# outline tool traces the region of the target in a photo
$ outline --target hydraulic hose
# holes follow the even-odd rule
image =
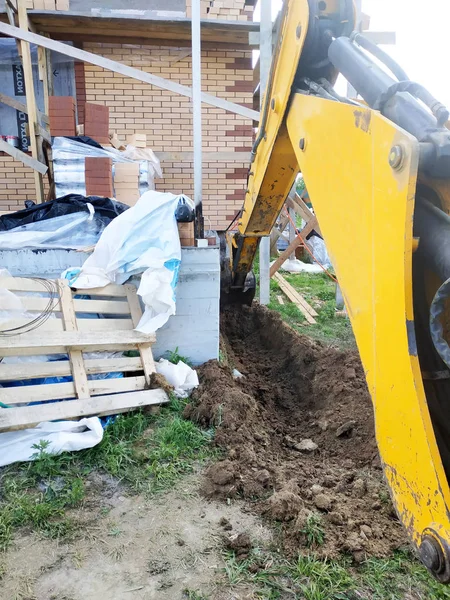
[[[360,33],[355,31],[350,37],[350,39],[366,50],[387,66],[399,81],[405,81],[410,79],[401,66],[390,56],[378,46]]]

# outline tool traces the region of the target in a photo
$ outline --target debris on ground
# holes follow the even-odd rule
[[[200,386],[194,391],[192,403],[186,407],[185,416],[207,427],[216,426],[215,443],[226,452],[226,456],[207,470],[202,489],[206,497],[226,499],[243,497],[252,502],[251,506],[267,518],[280,523],[284,550],[293,555],[301,548],[324,556],[335,557],[342,553],[351,553],[357,562],[368,556],[385,557],[406,542],[406,536],[394,512],[384,480],[375,439],[373,411],[357,351],[342,351],[299,335],[283,322],[277,314],[257,305],[251,308],[229,309],[222,316],[222,333],[227,365],[212,360],[199,369]],[[245,379],[233,379],[233,368],[245,373]],[[314,535],[313,526],[322,535]]]

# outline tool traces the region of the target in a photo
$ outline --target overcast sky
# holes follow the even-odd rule
[[[374,31],[396,31],[397,37],[397,46],[388,46],[382,47],[399,62],[411,79],[422,84],[443,103],[450,107],[450,81],[448,65],[450,38],[448,27],[450,20],[450,0],[363,0],[363,11],[371,16],[371,24],[370,29]]]

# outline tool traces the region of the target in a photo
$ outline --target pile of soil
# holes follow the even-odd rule
[[[383,477],[375,439],[373,411],[357,351],[341,351],[299,335],[283,322],[277,314],[257,305],[250,308],[229,309],[222,316],[222,352],[225,364],[210,361],[199,369],[200,384],[184,415],[204,426],[216,426],[215,443],[225,450],[226,458],[208,468],[203,486],[204,495],[211,498],[243,497],[251,501],[251,506],[269,519],[280,522],[284,552],[296,554],[302,547],[333,558],[341,553],[351,553],[357,562],[369,556],[385,556],[405,543],[406,537],[393,509]]]

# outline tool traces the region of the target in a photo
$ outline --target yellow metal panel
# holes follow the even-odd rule
[[[285,114],[300,56],[308,30],[309,14],[308,1],[289,0],[284,7],[284,18],[278,47],[274,57],[275,66],[273,80],[268,84],[270,96],[270,104],[267,121],[260,123],[260,127],[265,127],[266,134],[259,146],[255,160],[252,164],[244,206],[244,211],[239,226],[239,232],[250,236],[253,232],[248,227],[248,220],[259,194],[273,148]]]
[[[423,532],[430,528],[439,534],[446,542],[450,542],[450,524],[449,520],[450,492],[435,439],[422,381],[415,343],[412,294],[412,225],[418,161],[418,143],[414,138],[374,111],[304,95],[296,94],[287,119],[287,128],[332,260],[341,285],[361,356],[374,406],[377,440],[384,468],[398,513],[414,543],[419,546]],[[389,167],[388,156],[393,145],[401,145],[404,150],[404,160],[400,171]],[[299,147],[300,138],[305,138],[304,152]]]

